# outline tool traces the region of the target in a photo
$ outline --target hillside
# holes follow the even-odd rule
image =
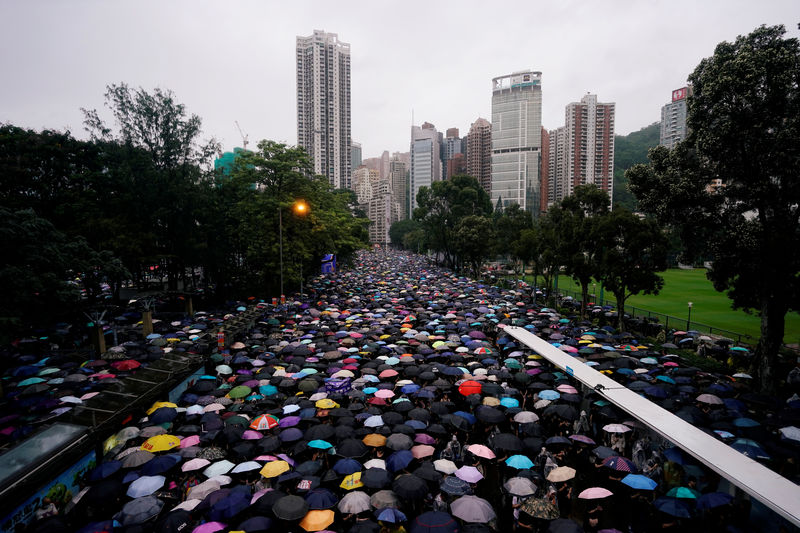
[[[628,183],[624,176],[625,170],[638,163],[646,163],[648,150],[659,144],[660,122],[656,122],[648,126],[624,136],[615,136],[614,173],[614,204],[623,206],[636,211],[636,200],[626,187]]]

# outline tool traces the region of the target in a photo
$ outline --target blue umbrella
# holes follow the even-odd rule
[[[309,447],[317,449],[326,450],[332,448],[332,444],[324,440],[315,439],[309,442],[308,445]]]
[[[437,511],[430,511],[417,516],[411,524],[409,529],[409,533],[457,533],[459,530],[459,522],[448,513]]]
[[[755,459],[771,459],[770,455],[756,442],[752,440],[739,438],[734,441],[730,446],[748,457]]]
[[[140,472],[143,476],[152,476],[160,474],[169,470],[182,461],[182,457],[178,454],[171,454],[165,455],[158,456],[145,463]]]
[[[249,507],[251,498],[249,491],[235,490],[231,490],[228,495],[213,504],[209,513],[209,518],[214,521],[226,520],[236,515]]]
[[[738,418],[733,420],[733,425],[737,427],[747,428],[760,426],[761,424],[755,420],[745,417],[741,417],[743,418]]]
[[[653,504],[658,511],[680,518],[689,518],[691,514],[689,507],[678,499],[663,497],[655,500]]]
[[[719,492],[714,492],[712,493],[704,494],[696,499],[696,509],[700,510],[709,509],[728,504],[733,501],[733,496],[727,493]]]
[[[534,464],[527,456],[523,455],[513,455],[504,462],[511,467],[520,470],[532,468]]]
[[[121,461],[110,461],[102,463],[92,470],[89,476],[89,481],[98,481],[106,478],[120,470],[122,464]]]
[[[513,398],[505,397],[500,400],[500,405],[501,405],[507,408],[512,408],[519,407],[519,402],[517,399]]]
[[[661,375],[660,375],[656,377],[656,380],[662,381],[671,384],[676,384],[676,382],[671,378],[667,376]]]
[[[311,489],[306,495],[305,499],[310,509],[315,510],[322,510],[329,509],[335,506],[339,501],[338,497],[329,490],[324,488]]]
[[[138,498],[150,495],[151,494],[163,486],[166,478],[160,475],[158,476],[144,476],[139,478],[132,482],[127,491],[126,494],[132,498]]]
[[[362,466],[359,462],[354,459],[350,458],[341,459],[334,464],[333,469],[335,472],[341,475],[349,475],[362,470]]]
[[[652,397],[660,399],[664,399],[669,396],[668,392],[664,389],[660,387],[656,386],[649,386],[644,389],[644,393]]]
[[[458,416],[462,418],[467,421],[470,425],[474,424],[477,420],[475,416],[470,413],[469,413],[462,411],[457,411],[453,413],[454,416]]]
[[[390,455],[386,460],[386,466],[389,471],[393,472],[397,472],[405,468],[414,459],[413,454],[410,450],[398,450]]]
[[[636,474],[629,474],[620,481],[632,488],[640,490],[654,490],[657,486],[657,482],[644,475]]]
[[[674,447],[665,449],[662,453],[669,460],[675,463],[682,465],[686,463],[686,459],[681,449]]]
[[[408,519],[405,514],[398,510],[390,507],[376,510],[375,513],[376,519],[383,522],[392,523],[397,523],[404,522]]]
[[[556,391],[547,389],[549,390],[542,390],[539,394],[540,399],[548,400],[553,401],[551,400],[556,400],[560,398],[560,394]]]

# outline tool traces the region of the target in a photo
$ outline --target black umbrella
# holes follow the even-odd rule
[[[336,447],[337,455],[347,458],[359,458],[364,456],[368,451],[367,446],[360,440],[353,438],[348,438]]]
[[[515,435],[508,433],[498,433],[489,438],[489,447],[496,451],[500,450],[508,452],[519,452],[523,450],[523,445],[521,440]]]
[[[553,404],[546,407],[542,414],[546,416],[550,415],[570,421],[575,419],[577,416],[575,409],[567,405],[561,404]]]
[[[392,481],[392,477],[388,471],[380,468],[370,468],[361,473],[361,481],[366,487],[374,489],[382,489],[390,485]]]
[[[392,487],[393,492],[401,498],[412,500],[418,500],[424,498],[427,494],[428,490],[426,482],[422,479],[412,474],[404,474],[400,476],[393,482]]]
[[[485,406],[479,406],[476,410],[475,415],[477,419],[487,424],[499,424],[506,420],[505,416],[502,411],[493,407]]]
[[[302,497],[290,495],[291,496],[283,496],[275,502],[272,509],[275,516],[280,519],[289,521],[302,519],[310,508],[307,503]]]

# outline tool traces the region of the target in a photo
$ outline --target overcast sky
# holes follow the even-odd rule
[[[412,111],[415,123],[432,122],[440,131],[457,126],[463,137],[476,117],[491,119],[491,78],[530,68],[542,72],[543,124],[548,130],[564,124],[564,106],[591,91],[602,102],[616,102],[616,132],[625,135],[660,119],[660,109],[703,57],[710,56],[718,42],[748,33],[761,24],[785,24],[791,36],[798,36],[799,0],[675,0],[495,1],[333,1],[285,2],[257,1],[0,0],[0,49],[0,121],[30,128],[67,129],[84,138],[81,107],[103,109],[106,84],[125,82],[135,87],[171,89],[189,111],[202,117],[205,136],[219,139],[227,151],[243,143],[234,123],[237,119],[253,145],[264,138],[296,144],[295,37],[318,29],[338,33],[340,40],[352,45],[352,138],[363,145],[363,157],[379,156],[383,150],[408,151]]]

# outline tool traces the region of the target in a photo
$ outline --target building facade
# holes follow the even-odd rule
[[[580,101],[567,104],[565,112],[565,143],[564,174],[562,178],[561,195],[556,195],[556,201],[560,201],[565,196],[572,194],[575,187],[586,184],[593,184],[608,193],[609,197],[613,199],[614,137],[615,103],[598,103],[596,95],[586,94]]]
[[[687,135],[687,100],[690,95],[690,89],[688,86],[672,91],[672,98],[671,102],[663,106],[661,110],[660,137],[660,145],[664,146],[671,149],[679,142],[684,140]]]
[[[442,180],[442,167],[440,157],[441,150],[440,143],[440,135],[432,124],[426,122],[420,127],[412,125],[410,149],[411,154],[410,175],[410,201],[408,218],[413,217],[413,209],[417,207],[416,198],[419,189],[424,186],[430,187],[433,182]]]
[[[298,145],[306,149],[312,159],[315,174],[326,176],[334,188],[351,188],[352,154],[351,121],[351,71],[350,44],[339,41],[337,34],[314,30],[313,35],[306,37],[298,36],[296,40],[297,112]]]
[[[407,219],[409,209],[408,176],[407,165],[395,155],[390,162],[390,167],[389,182],[392,200],[391,221],[394,222]]]
[[[351,146],[351,169],[354,170],[362,165],[362,148],[361,143],[353,142]]]
[[[490,122],[483,118],[478,118],[471,126],[467,136],[466,163],[466,173],[471,176],[477,179],[482,188],[489,194],[491,194],[492,158],[492,127]]]
[[[549,180],[548,187],[548,207],[564,198],[564,188],[566,184],[565,169],[565,161],[566,143],[565,126],[560,127],[549,131],[548,138],[549,142],[548,167]]]
[[[492,145],[491,168],[491,197],[493,205],[508,206],[515,203],[535,215],[539,214],[541,138],[541,111],[542,107],[541,72],[523,71],[492,79]]]

